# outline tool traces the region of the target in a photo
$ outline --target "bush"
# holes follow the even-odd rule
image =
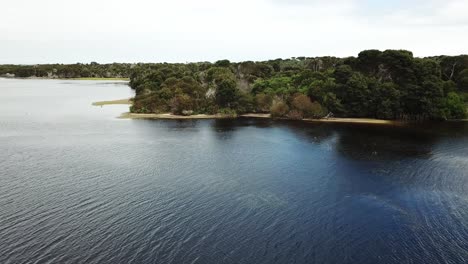
[[[289,108],[286,103],[282,102],[276,102],[278,103],[274,103],[270,110],[271,115],[273,118],[277,118],[285,116],[289,111]]]
[[[213,98],[207,98],[209,99],[201,100],[200,105],[198,110],[197,108],[197,112],[207,114],[217,114],[219,109],[219,107],[216,103]]]
[[[307,117],[314,118],[322,118],[327,115],[327,109],[322,106],[317,102],[313,102],[311,106],[310,110],[307,114]]]
[[[299,94],[294,97],[292,101],[292,106],[293,110],[297,111],[302,116],[308,118],[321,118],[326,115],[326,109],[321,106],[318,102],[311,102],[310,98],[307,96],[303,94]],[[295,113],[296,117],[299,115]]]
[[[467,109],[465,104],[462,98],[457,94],[453,92],[449,93],[445,101],[445,105],[444,110],[446,113],[446,118],[453,119],[461,119],[466,118],[467,114]]]
[[[262,93],[255,95],[256,109],[257,111],[262,112],[267,112],[270,110],[272,103],[273,99],[271,95],[267,95],[263,93]]]
[[[254,97],[250,94],[242,92],[239,92],[238,99],[235,103],[233,103],[231,108],[235,109],[238,114],[246,113],[254,111],[255,107]]]
[[[170,110],[169,109],[167,101],[160,99],[157,95],[153,94],[149,94],[151,95],[138,96],[138,97],[134,99],[133,104],[130,110],[133,113],[158,113],[167,112]]]
[[[297,110],[291,110],[288,114],[288,118],[296,120],[302,120],[303,118],[303,116],[302,112],[301,112]]]
[[[304,113],[310,110],[312,106],[312,103],[309,97],[303,94],[297,94],[293,99],[291,104],[293,109],[300,111]]]
[[[189,113],[189,111],[192,111],[193,107],[193,103],[191,97],[186,94],[176,95],[170,102],[171,107],[171,111],[173,114],[182,115],[185,113]]]
[[[237,116],[237,112],[234,110],[230,108],[223,108],[219,109],[219,114],[225,115],[226,116],[235,117]]]

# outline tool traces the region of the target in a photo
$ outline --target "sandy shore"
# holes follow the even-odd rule
[[[303,119],[303,121],[311,122],[332,123],[348,123],[369,124],[373,124],[392,125],[401,124],[401,122],[400,121],[390,120],[372,119],[366,118],[329,118],[327,119]]]
[[[126,98],[128,99],[121,99],[117,100],[105,101],[93,102],[92,105],[96,106],[113,105],[121,104],[130,105],[132,104],[131,98]]]
[[[232,116],[219,114],[215,115],[207,115],[203,114],[187,116],[175,115],[169,113],[159,114],[144,114],[128,113],[124,113],[118,118],[131,119],[195,119],[216,119],[237,118]],[[311,122],[324,123],[345,123],[368,124],[395,125],[402,124],[398,121],[388,120],[373,119],[363,118],[330,118],[328,119],[310,119],[296,120],[299,121]],[[241,115],[237,117],[253,118],[271,119],[271,114],[262,114],[250,113],[248,114]],[[290,119],[283,118],[280,120],[288,120]]]
[[[130,78],[111,77],[110,77],[82,77],[78,78],[68,78],[71,80],[82,80],[99,81],[130,81]]]
[[[212,115],[202,114],[186,116],[180,115],[176,115],[169,113],[157,114],[151,113],[145,114],[131,113],[127,112],[122,114],[119,118],[126,119],[172,119],[176,120],[199,119],[223,119],[240,117],[249,118],[254,118],[271,119],[271,115],[263,113],[249,113],[237,116],[218,114]],[[374,119],[366,118],[329,118],[325,119],[308,119],[296,120],[300,121],[322,123],[344,123],[367,124],[394,125],[398,125],[403,123],[401,121],[389,120]],[[91,105],[98,106],[122,104],[132,105],[131,97],[126,99],[106,101],[95,102]],[[280,118],[280,120],[288,120],[290,119],[284,118]]]
[[[249,114],[244,114],[239,116],[241,117],[258,118],[271,118],[271,115],[270,114],[266,114],[252,113],[247,113]]]
[[[178,115],[174,115],[169,113],[159,114],[146,114],[128,113],[124,113],[118,118],[129,119],[181,119],[218,119],[235,118],[235,117],[228,115],[220,115],[222,114],[210,115],[202,114],[186,116]]]
[[[326,119],[307,119],[297,120],[300,121],[312,122],[329,123],[350,123],[371,124],[389,124],[394,125],[400,123],[402,123],[398,121],[392,120],[370,119],[368,118],[328,118]],[[271,118],[271,114],[260,114],[253,113],[249,114],[241,115],[241,117],[262,118]],[[286,120],[291,120],[286,118],[281,118],[279,119]]]

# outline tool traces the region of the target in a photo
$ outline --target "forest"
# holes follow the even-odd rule
[[[333,57],[299,57],[288,59],[280,59],[258,62],[249,61],[236,63],[224,60],[213,63],[206,62],[182,64],[145,64],[136,66],[130,74],[130,86],[137,92],[131,111],[137,113],[156,113],[169,112],[186,115],[198,113],[216,114],[271,113],[272,117],[281,117],[293,119],[314,118],[321,118],[331,113],[336,117],[344,117],[410,120],[441,120],[466,118],[468,96],[468,56],[441,56],[416,59],[410,51],[402,50],[366,50],[359,53],[358,57],[339,58]]]
[[[206,114],[222,114],[234,116],[245,113],[270,113],[272,117],[293,119],[320,118],[332,114],[336,117],[372,118],[398,120],[438,120],[463,119],[467,117],[468,88],[468,55],[418,58],[413,56],[412,52],[404,50],[366,50],[359,53],[357,57],[338,58],[334,57],[298,57],[265,61],[230,62],[229,60],[221,60],[214,63],[209,62],[187,63],[90,64],[17,66],[13,65],[0,65],[0,75],[13,74],[17,77],[51,77],[66,78],[89,77],[129,77],[131,87],[136,93],[131,109],[133,113],[171,113],[179,115]]]
[[[75,64],[54,64],[32,65],[0,65],[0,76],[8,77],[27,78],[31,77],[44,78],[61,78],[65,79],[70,78],[128,78],[131,70],[132,64],[124,63],[100,64],[96,62],[92,62],[88,64],[83,64],[79,63]]]

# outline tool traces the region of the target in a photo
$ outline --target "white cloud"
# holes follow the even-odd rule
[[[452,28],[468,26],[468,2],[464,0],[448,0],[444,1],[427,1],[411,8],[403,9],[397,11],[387,16],[385,16],[383,22],[389,25],[418,26],[445,27],[450,27]]]
[[[468,53],[467,21],[468,3],[462,0],[437,1],[433,0],[425,1],[417,0],[409,4],[399,0],[377,4],[368,0],[331,0],[327,1],[283,0],[229,0],[225,1],[207,0],[194,1],[188,0],[163,1],[159,0],[83,0],[79,1],[59,0],[16,0],[3,3],[0,15],[0,63],[88,62],[93,61],[105,62],[120,61],[211,61],[224,58],[235,60],[256,60],[295,56],[319,56],[326,55],[345,56],[356,55],[359,51],[369,48],[412,49],[416,55],[422,56],[426,55]]]

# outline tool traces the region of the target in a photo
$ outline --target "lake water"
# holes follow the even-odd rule
[[[128,110],[128,106],[91,106],[94,101],[128,98],[133,92],[123,83],[84,81],[0,79],[0,263],[326,263],[466,263],[468,259],[468,123],[445,123],[404,127],[312,124],[253,119],[164,121],[150,120],[126,120],[114,118]]]

